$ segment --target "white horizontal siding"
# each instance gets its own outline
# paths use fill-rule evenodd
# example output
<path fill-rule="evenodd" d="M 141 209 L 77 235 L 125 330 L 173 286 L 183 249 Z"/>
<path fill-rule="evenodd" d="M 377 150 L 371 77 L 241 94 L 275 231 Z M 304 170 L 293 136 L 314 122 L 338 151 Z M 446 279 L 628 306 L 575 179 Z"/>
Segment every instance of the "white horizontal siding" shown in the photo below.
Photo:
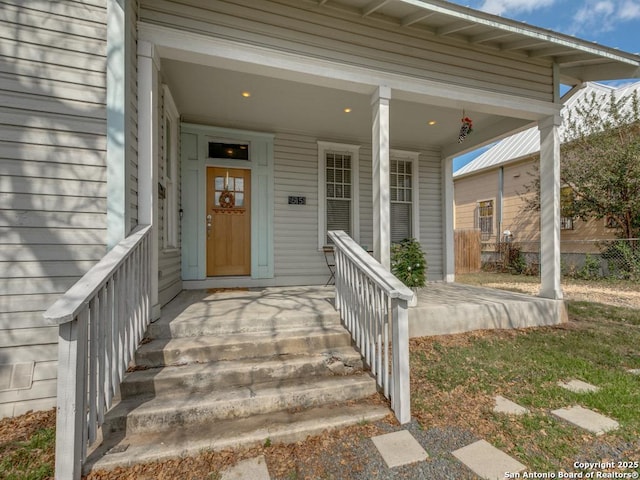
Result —
<path fill-rule="evenodd" d="M 445 83 L 501 92 L 549 101 L 552 97 L 552 65 L 548 59 L 525 58 L 509 52 L 492 50 L 479 45 L 462 44 L 456 40 L 432 36 L 417 29 L 405 28 L 369 17 L 364 18 L 360 13 L 328 8 L 319 8 L 312 3 L 289 0 L 274 1 L 256 0 L 249 5 L 240 1 L 216 1 L 194 0 L 179 3 L 161 0 L 146 0 L 141 2 L 141 21 L 174 26 L 185 30 L 238 40 L 247 43 L 267 46 L 274 49 L 366 67 Z"/>
<path fill-rule="evenodd" d="M 360 244 L 367 247 L 369 250 L 373 250 L 373 209 L 372 186 L 372 150 L 371 145 L 363 145 L 360 150 L 359 154 L 360 204 Z"/>
<path fill-rule="evenodd" d="M 49 293 L 54 293 L 59 294 L 63 293 L 71 287 L 78 279 L 74 276 L 68 277 L 48 277 L 35 282 L 30 278 L 4 278 L 0 279 L 0 291 L 4 295 L 18 295 L 28 291 L 34 294 Z M 7 328 L 0 324 L 0 329 Z"/>
<path fill-rule="evenodd" d="M 35 362 L 34 379 L 31 389 L 0 391 L 0 416 L 19 414 L 30 408 L 48 408 L 54 405 L 56 389 L 57 328 L 44 325 L 42 313 L 104 255 L 106 236 L 106 169 L 105 160 L 106 138 L 106 1 L 76 2 L 25 1 L 7 0 L 0 9 L 0 111 L 0 282 L 0 364 Z"/>
<path fill-rule="evenodd" d="M 90 213 L 101 213 L 106 211 L 106 199 L 98 197 L 88 197 L 34 194 L 22 193 L 0 193 L 0 203 L 11 206 L 14 210 L 33 210 L 44 211 L 48 209 L 60 212 L 71 212 L 80 211 Z"/>
<path fill-rule="evenodd" d="M 274 143 L 275 206 L 274 213 L 274 244 L 275 274 L 277 278 L 289 276 L 313 276 L 324 275 L 328 272 L 322 252 L 318 252 L 318 160 L 317 141 L 315 137 L 289 134 L 277 134 Z M 306 197 L 306 205 L 288 205 L 288 195 Z"/>
<path fill-rule="evenodd" d="M 31 328 L 4 330 L 0 330 L 0 348 L 16 346 L 39 345 L 46 343 L 53 343 L 57 342 L 58 332 L 58 326 L 53 327 Z"/>
<path fill-rule="evenodd" d="M 426 253 L 427 267 L 427 275 L 429 280 L 442 280 L 444 271 L 443 264 L 443 206 L 442 173 L 440 154 L 434 151 L 424 151 L 420 153 L 419 168 L 420 234 L 420 242 Z"/>

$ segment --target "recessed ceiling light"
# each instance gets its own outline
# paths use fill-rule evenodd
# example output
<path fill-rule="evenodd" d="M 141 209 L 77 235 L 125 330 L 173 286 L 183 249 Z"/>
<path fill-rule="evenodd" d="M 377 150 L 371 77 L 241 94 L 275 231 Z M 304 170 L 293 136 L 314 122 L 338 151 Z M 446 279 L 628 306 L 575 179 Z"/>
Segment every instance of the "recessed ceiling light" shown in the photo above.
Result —
<path fill-rule="evenodd" d="M 243 91 L 241 95 L 245 98 L 249 98 L 251 95 L 251 93 L 247 91 Z"/>
<path fill-rule="evenodd" d="M 430 120 L 429 122 L 428 120 L 428 125 L 431 126 L 437 125 L 435 124 L 438 123 L 434 120 Z"/>
<path fill-rule="evenodd" d="M 344 112 L 347 113 L 351 113 L 352 109 L 350 107 L 346 107 L 345 109 L 344 107 Z"/>

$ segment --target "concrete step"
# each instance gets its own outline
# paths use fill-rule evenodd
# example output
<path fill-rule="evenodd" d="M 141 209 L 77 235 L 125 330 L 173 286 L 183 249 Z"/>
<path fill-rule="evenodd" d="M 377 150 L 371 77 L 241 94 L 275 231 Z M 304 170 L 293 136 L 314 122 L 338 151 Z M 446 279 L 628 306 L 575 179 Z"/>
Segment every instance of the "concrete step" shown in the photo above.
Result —
<path fill-rule="evenodd" d="M 316 354 L 300 355 L 284 355 L 258 362 L 254 359 L 224 361 L 209 363 L 195 363 L 181 366 L 158 368 L 134 371 L 127 374 L 121 386 L 121 394 L 124 399 L 139 395 L 160 395 L 177 391 L 193 393 L 206 392 L 237 386 L 245 386 L 277 380 L 315 376 L 344 375 L 363 371 L 363 363 L 360 354 L 351 347 L 339 347 Z"/>
<path fill-rule="evenodd" d="M 327 327 L 341 324 L 338 312 L 319 312 L 315 313 L 294 311 L 274 317 L 264 317 L 259 314 L 243 316 L 232 320 L 218 316 L 211 316 L 207 309 L 190 311 L 190 315 L 169 321 L 160 320 L 150 325 L 146 334 L 148 338 L 173 338 L 242 333 L 261 332 L 272 332 L 295 328 Z"/>
<path fill-rule="evenodd" d="M 200 362 L 205 363 L 226 360 L 236 360 L 244 358 L 258 358 L 323 351 L 334 348 L 349 346 L 351 342 L 348 332 L 341 326 L 321 327 L 293 329 L 269 332 L 257 332 L 250 334 L 236 334 L 168 339 L 156 339 L 140 346 L 136 353 L 135 364 L 139 366 L 154 367 Z"/>
<path fill-rule="evenodd" d="M 339 317 L 333 306 L 333 288 L 324 289 L 316 287 L 293 287 L 272 289 L 268 288 L 257 291 L 235 291 L 220 293 L 212 293 L 205 291 L 184 291 L 163 309 L 161 318 L 149 326 L 148 333 L 149 338 L 174 338 L 187 336 L 210 335 L 264 331 L 274 331 L 282 329 L 321 326 L 339 324 Z"/>
<path fill-rule="evenodd" d="M 373 422 L 386 417 L 390 412 L 387 407 L 379 404 L 362 403 L 357 405 L 339 405 L 318 407 L 300 411 L 280 411 L 247 418 L 202 423 L 188 428 L 176 428 L 166 432 L 142 435 L 133 435 L 125 437 L 112 437 L 90 456 L 87 463 L 88 469 L 112 469 L 116 467 L 199 454 L 204 451 L 264 445 L 267 440 L 273 444 L 280 443 L 291 443 L 303 440 L 310 435 L 317 435 L 327 430 L 346 427 L 362 422 Z"/>
<path fill-rule="evenodd" d="M 124 431 L 127 435 L 151 432 L 169 431 L 173 429 L 219 420 L 265 414 L 287 409 L 308 408 L 366 398 L 376 393 L 375 379 L 367 374 L 358 375 L 306 378 L 299 378 L 212 392 L 205 395 L 194 395 L 187 391 L 178 391 L 173 394 L 150 397 L 139 396 L 123 400 L 107 413 L 105 420 L 105 433 Z"/>

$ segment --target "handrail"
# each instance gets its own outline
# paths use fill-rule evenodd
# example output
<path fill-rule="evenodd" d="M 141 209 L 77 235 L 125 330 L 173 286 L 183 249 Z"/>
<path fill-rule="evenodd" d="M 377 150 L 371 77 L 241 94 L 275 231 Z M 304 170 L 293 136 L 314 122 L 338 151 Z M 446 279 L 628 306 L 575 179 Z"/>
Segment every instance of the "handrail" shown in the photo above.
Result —
<path fill-rule="evenodd" d="M 387 270 L 370 254 L 359 245 L 347 234 L 343 231 L 330 231 L 329 236 L 336 247 L 341 249 L 351 257 L 358 260 L 358 263 L 361 268 L 371 275 L 371 279 L 384 290 L 392 298 L 400 298 L 409 302 L 413 297 L 414 293 L 410 288 L 406 286 L 396 277 Z"/>
<path fill-rule="evenodd" d="M 401 424 L 408 423 L 411 418 L 410 409 L 408 311 L 408 301 L 413 299 L 414 293 L 380 264 L 343 231 L 329 231 L 328 235 L 334 245 L 336 269 L 335 273 L 336 307 L 346 327 L 385 396 L 391 400 L 391 407 Z"/>
<path fill-rule="evenodd" d="M 79 480 L 89 446 L 95 443 L 106 412 L 112 405 L 114 397 L 118 395 L 121 381 L 150 320 L 150 238 L 151 226 L 140 226 L 110 251 L 43 314 L 46 322 L 59 328 L 58 359 L 55 479 Z"/>
<path fill-rule="evenodd" d="M 45 321 L 50 325 L 59 325 L 72 320 L 82 308 L 86 307 L 88 301 L 99 289 L 103 287 L 107 280 L 120 266 L 126 259 L 127 252 L 136 246 L 152 227 L 148 225 L 143 225 L 136 228 L 128 237 L 124 239 L 112 249 L 44 313 Z"/>

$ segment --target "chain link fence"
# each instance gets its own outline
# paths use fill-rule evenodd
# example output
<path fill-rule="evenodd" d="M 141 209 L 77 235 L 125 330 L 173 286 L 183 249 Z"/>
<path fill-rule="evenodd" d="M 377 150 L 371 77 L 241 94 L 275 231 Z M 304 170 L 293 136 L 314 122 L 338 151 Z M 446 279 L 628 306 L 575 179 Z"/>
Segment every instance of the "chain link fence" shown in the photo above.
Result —
<path fill-rule="evenodd" d="M 563 275 L 571 277 L 584 279 L 611 278 L 633 280 L 640 281 L 640 239 L 613 239 L 611 240 L 567 240 L 561 241 L 561 265 Z M 540 268 L 540 241 L 530 242 L 503 241 L 495 243 L 481 242 L 481 261 L 483 270 L 523 274 L 538 275 Z"/>

